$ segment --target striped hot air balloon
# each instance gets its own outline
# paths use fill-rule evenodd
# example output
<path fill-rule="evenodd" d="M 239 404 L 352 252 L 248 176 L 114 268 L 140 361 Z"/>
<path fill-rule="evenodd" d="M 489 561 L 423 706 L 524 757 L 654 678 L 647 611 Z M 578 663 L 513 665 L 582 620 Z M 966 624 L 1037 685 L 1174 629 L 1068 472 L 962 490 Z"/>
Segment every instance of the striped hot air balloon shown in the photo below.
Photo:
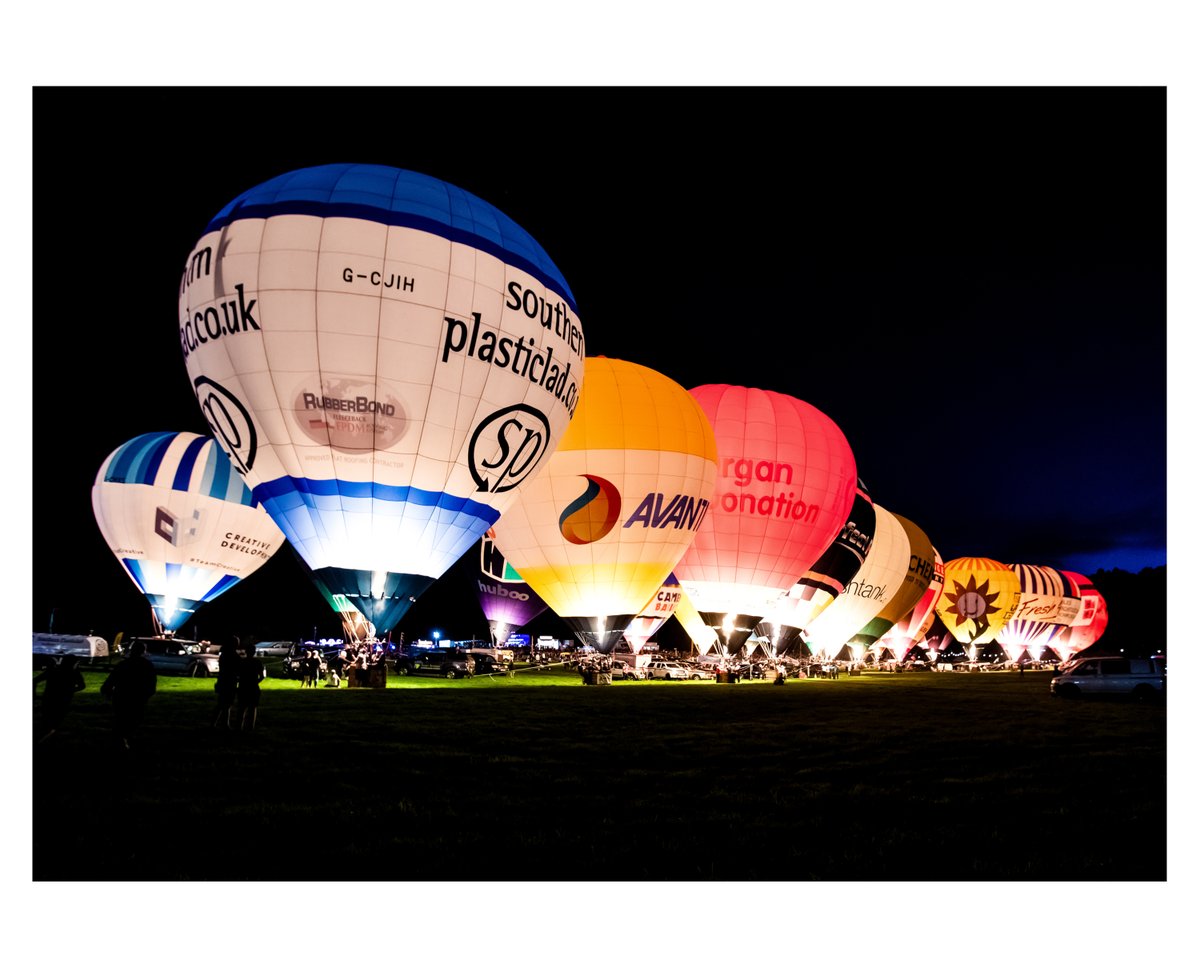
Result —
<path fill-rule="evenodd" d="M 174 633 L 193 613 L 260 568 L 283 544 L 283 534 L 233 468 L 228 457 L 212 438 L 186 432 L 157 432 L 135 437 L 114 450 L 100 466 L 92 491 L 93 512 L 102 535 L 127 573 L 149 602 L 161 630 Z"/>

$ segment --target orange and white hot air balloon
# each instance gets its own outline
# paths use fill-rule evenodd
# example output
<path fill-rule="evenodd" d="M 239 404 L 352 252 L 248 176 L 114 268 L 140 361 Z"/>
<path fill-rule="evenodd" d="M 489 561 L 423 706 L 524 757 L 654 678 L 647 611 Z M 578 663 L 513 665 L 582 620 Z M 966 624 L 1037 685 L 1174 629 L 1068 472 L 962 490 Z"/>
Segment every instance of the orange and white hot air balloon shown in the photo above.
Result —
<path fill-rule="evenodd" d="M 717 473 L 716 441 L 703 409 L 684 388 L 662 374 L 642 365 L 604 357 L 585 358 L 585 385 L 572 422 L 541 474 L 524 485 L 521 494 L 494 527 L 495 543 L 528 584 L 584 643 L 606 653 L 613 649 L 630 624 L 665 583 L 708 513 Z"/>

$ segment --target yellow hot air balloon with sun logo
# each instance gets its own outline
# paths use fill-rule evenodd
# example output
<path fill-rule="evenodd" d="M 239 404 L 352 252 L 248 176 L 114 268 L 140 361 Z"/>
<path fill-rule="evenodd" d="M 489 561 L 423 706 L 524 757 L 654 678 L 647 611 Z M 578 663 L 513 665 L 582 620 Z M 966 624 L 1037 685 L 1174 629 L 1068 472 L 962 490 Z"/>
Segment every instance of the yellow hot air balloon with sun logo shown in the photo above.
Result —
<path fill-rule="evenodd" d="M 707 511 L 716 482 L 717 454 L 713 430 L 701 407 L 681 385 L 648 367 L 603 356 L 585 359 L 584 387 L 573 419 L 541 474 L 523 484 L 520 495 L 494 526 L 495 541 L 514 569 L 583 642 L 607 654 L 667 579 L 690 544 Z"/>
<path fill-rule="evenodd" d="M 1008 565 L 986 558 L 959 558 L 945 563 L 943 592 L 937 603 L 937 614 L 949 631 L 968 651 L 972 661 L 978 648 L 997 638 L 1015 612 L 1020 596 L 1020 579 Z"/>

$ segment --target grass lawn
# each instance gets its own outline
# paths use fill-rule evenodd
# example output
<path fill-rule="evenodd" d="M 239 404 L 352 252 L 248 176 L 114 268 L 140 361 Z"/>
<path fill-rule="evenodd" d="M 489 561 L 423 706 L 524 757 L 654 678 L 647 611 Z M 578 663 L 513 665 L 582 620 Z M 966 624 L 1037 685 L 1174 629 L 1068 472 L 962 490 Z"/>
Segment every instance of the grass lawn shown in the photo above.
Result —
<path fill-rule="evenodd" d="M 104 673 L 90 671 L 61 732 L 33 750 L 33 880 L 527 880 L 632 881 L 989 880 L 1166 880 L 1167 853 L 1167 712 L 1163 703 L 1060 702 L 1048 695 L 1050 672 L 881 674 L 784 683 L 630 682 L 590 687 L 562 668 L 501 678 L 390 678 L 387 690 L 303 688 L 294 680 L 266 680 L 257 731 L 249 736 L 212 730 L 213 681 L 162 677 L 132 752 L 112 748 L 109 705 L 98 693 Z M 1063 842 L 1088 835 L 1137 837 L 1125 843 Z"/>

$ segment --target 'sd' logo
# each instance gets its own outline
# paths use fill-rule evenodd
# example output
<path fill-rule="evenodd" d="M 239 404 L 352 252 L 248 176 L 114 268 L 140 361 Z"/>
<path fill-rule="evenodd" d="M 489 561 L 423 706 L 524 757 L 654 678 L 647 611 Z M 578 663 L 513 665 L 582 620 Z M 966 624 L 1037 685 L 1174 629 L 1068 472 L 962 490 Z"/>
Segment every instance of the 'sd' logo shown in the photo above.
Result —
<path fill-rule="evenodd" d="M 256 432 L 248 410 L 236 396 L 216 381 L 204 376 L 197 376 L 193 382 L 197 399 L 215 437 L 228 455 L 238 472 L 244 475 L 253 467 L 257 448 Z"/>
<path fill-rule="evenodd" d="M 480 492 L 502 493 L 515 487 L 532 473 L 550 446 L 551 431 L 548 419 L 540 410 L 525 404 L 517 404 L 496 411 L 482 421 L 471 436 L 468 455 L 471 474 Z"/>
<path fill-rule="evenodd" d="M 568 542 L 579 545 L 592 543 L 602 538 L 612 530 L 620 516 L 621 500 L 617 487 L 602 477 L 584 474 L 588 488 L 561 513 L 559 520 L 561 533 Z"/>

